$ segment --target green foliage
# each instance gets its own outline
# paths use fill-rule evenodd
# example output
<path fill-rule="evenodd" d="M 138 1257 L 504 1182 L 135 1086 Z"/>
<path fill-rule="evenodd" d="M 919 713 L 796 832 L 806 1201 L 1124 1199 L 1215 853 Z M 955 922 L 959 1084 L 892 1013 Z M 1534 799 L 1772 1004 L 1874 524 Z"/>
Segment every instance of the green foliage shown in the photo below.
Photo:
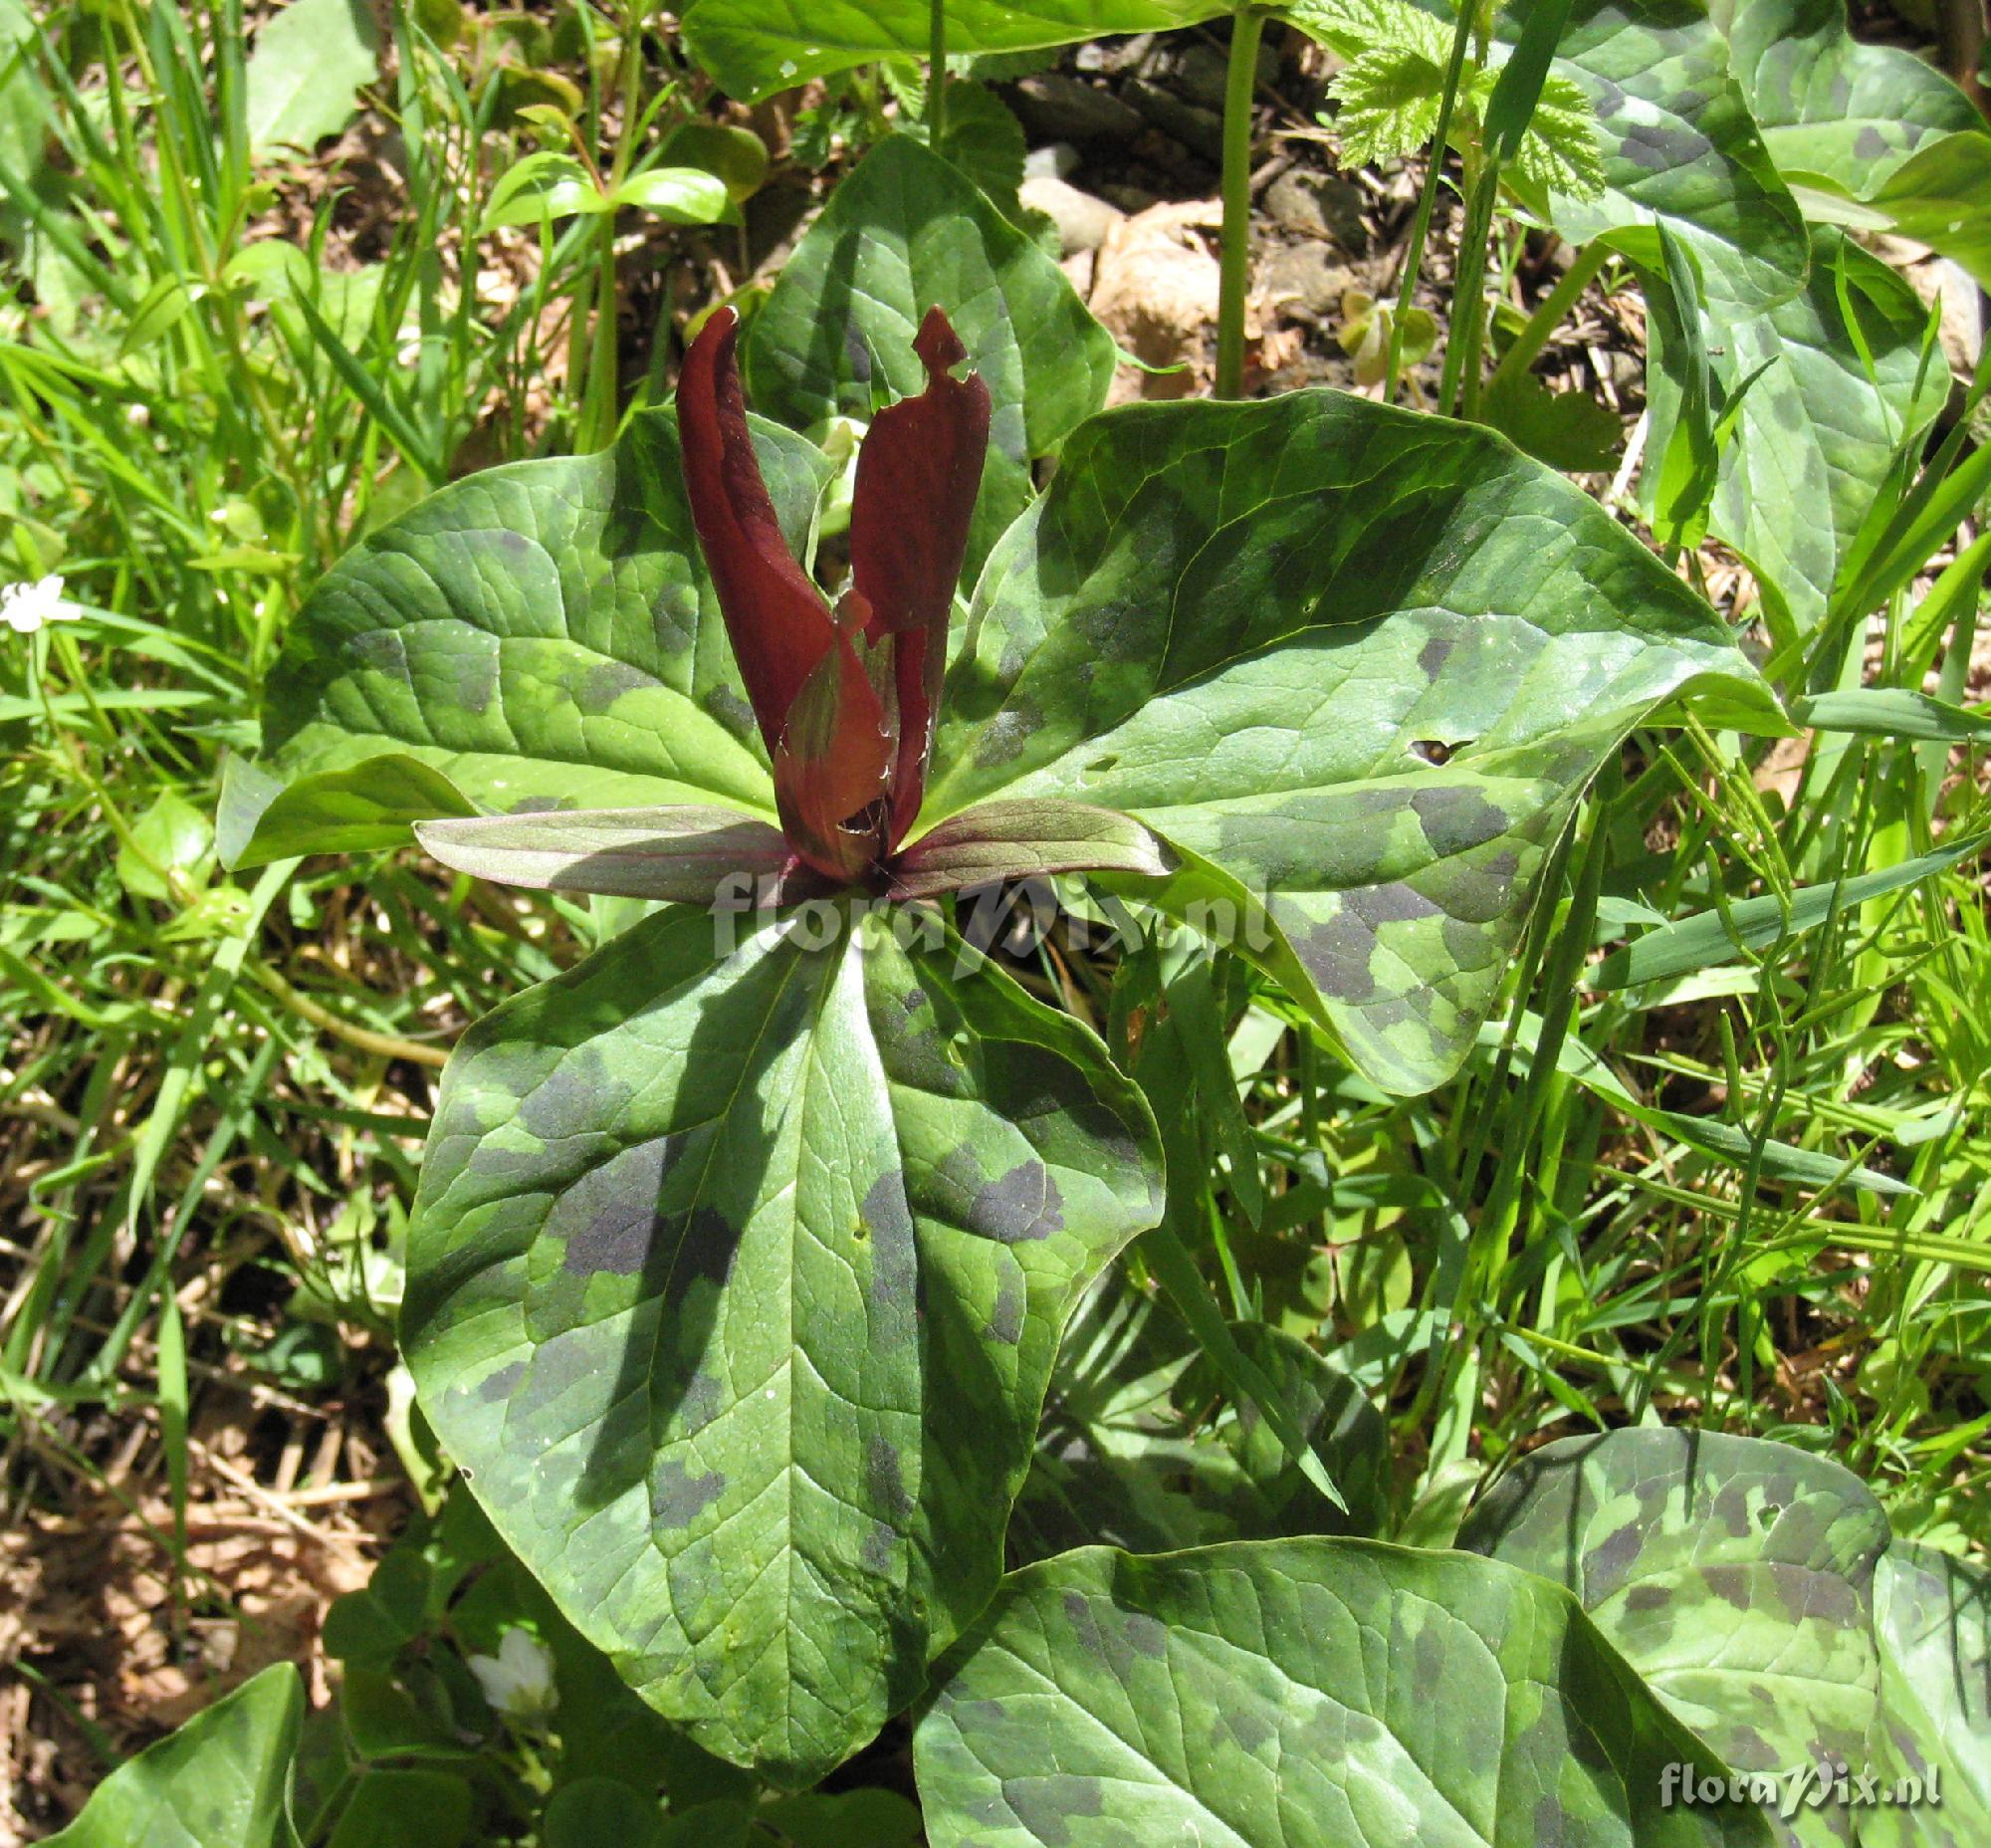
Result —
<path fill-rule="evenodd" d="M 1779 1805 L 1790 1790 L 1814 1797 L 1802 1780 L 1808 1767 L 1854 1765 L 1891 1791 L 1902 1776 L 1939 1795 L 1890 1822 L 1883 1812 L 1807 1800 L 1779 1809 L 1780 1837 L 1801 1844 L 1904 1839 L 1943 1844 L 1975 1841 L 1991 1818 L 1985 1803 L 1984 1743 L 1991 1735 L 1983 1687 L 1985 1596 L 1982 1573 L 1891 1537 L 1884 1510 L 1858 1480 L 1838 1465 L 1783 1445 L 1721 1435 L 1645 1430 L 1550 1445 L 1521 1464 L 1476 1506 L 1459 1542 L 1568 1586 L 1633 1667 L 1732 1770 L 1775 1778 Z"/>
<path fill-rule="evenodd" d="M 1763 719 L 1771 710 L 1742 659 L 1687 593 L 1588 500 L 1491 440 L 1346 397 L 1301 391 L 1265 404 L 1146 406 L 1089 424 L 1068 447 L 1053 486 L 990 561 L 970 620 L 973 648 L 954 663 L 928 798 L 931 819 L 1000 795 L 1060 795 L 1135 813 L 1166 838 L 1269 896 L 1270 915 L 1307 969 L 1321 1019 L 1372 1080 L 1405 1091 L 1441 1083 L 1465 1054 L 1517 940 L 1544 853 L 1603 755 L 1659 703 L 1691 690 Z"/>
<path fill-rule="evenodd" d="M 1929 434 L 1950 388 L 1912 293 L 1839 227 L 1901 228 L 1983 272 L 1984 129 L 1928 69 L 1850 38 L 1832 0 L 1513 8 L 1470 47 L 1451 141 L 1582 250 L 1482 392 L 1470 311 L 1404 318 L 1398 359 L 1446 347 L 1464 425 L 1330 393 L 1099 412 L 1115 353 L 1018 216 L 1019 130 L 992 90 L 1064 41 L 1216 17 L 1210 5 L 950 6 L 946 136 L 924 145 L 926 0 L 692 7 L 688 44 L 736 95 L 831 77 L 800 157 L 854 150 L 747 337 L 757 447 L 789 549 L 834 581 L 848 516 L 814 430 L 918 386 L 909 333 L 940 302 L 994 392 L 997 418 L 921 843 L 888 907 L 710 917 L 684 843 L 778 850 L 767 772 L 680 490 L 669 316 L 615 314 L 654 257 L 686 313 L 679 223 L 727 226 L 770 174 L 766 143 L 707 113 L 660 15 L 401 7 L 390 60 L 355 7 L 298 0 L 246 44 L 234 9 L 0 10 L 0 578 L 65 577 L 77 619 L 0 640 L 0 1418 L 14 1505 L 69 1501 L 143 1419 L 136 1460 L 183 1504 L 206 1393 L 279 1393 L 288 1416 L 373 1406 L 428 1507 L 324 1625 L 337 1693 L 311 1717 L 279 1668 L 107 1776 L 69 1843 L 784 1847 L 1156 1840 L 1976 1843 L 1991 1826 L 1985 1571 L 1991 1023 L 1979 709 L 1986 454 Z M 1654 326 L 1645 506 L 1669 557 L 1476 422 L 1570 471 L 1610 467 L 1624 421 L 1527 370 L 1596 276 Z M 1452 22 L 1385 0 L 1295 12 L 1339 49 L 1343 151 L 1398 159 L 1435 134 Z M 278 236 L 268 149 L 336 132 L 369 90 L 406 184 L 356 260 L 343 207 Z M 1783 1772 L 1822 1744 L 1880 1777 L 1939 1775 L 1940 1808 L 1660 1804 L 1664 1771 Z M 1372 390 L 1385 380 L 1395 308 L 1351 300 L 1342 334 Z M 1741 552 L 1761 601 L 1703 603 L 1706 533 Z M 223 1610 L 230 1590 L 166 1537 L 174 1579 Z"/>
<path fill-rule="evenodd" d="M 935 1848 L 1104 1848 L 1142 1834 L 1318 1848 L 1403 1842 L 1767 1843 L 1763 1821 L 1745 1809 L 1660 1808 L 1652 1800 L 1667 1762 L 1713 1770 L 1715 1757 L 1663 1710 L 1562 1589 L 1483 1560 L 1345 1539 L 1303 1539 L 1141 1557 L 1086 1547 L 1013 1574 L 971 1634 L 937 1670 L 937 1692 L 915 1738 L 919 1778 Z"/>
<path fill-rule="evenodd" d="M 76 1822 L 51 1839 L 65 1848 L 291 1848 L 296 1840 L 290 1816 L 290 1775 L 304 1709 L 303 1691 L 296 1671 L 287 1663 L 267 1670 L 105 1778 Z"/>
<path fill-rule="evenodd" d="M 845 917 L 825 945 L 805 912 L 716 951 L 714 917 L 687 905 L 633 928 L 567 976 L 490 1015 L 460 1047 L 440 1101 L 416 1208 L 402 1335 L 431 1420 L 503 1533 L 630 1683 L 711 1748 L 793 1785 L 810 1782 L 862 1743 L 923 1685 L 926 1662 L 986 1600 L 997 1571 L 1000 1515 L 1021 1477 L 1058 1334 L 1079 1289 L 1160 1208 L 1145 1107 L 1086 1033 L 988 969 L 952 976 L 947 946 L 901 948 L 885 918 Z"/>
<path fill-rule="evenodd" d="M 874 60 L 923 57 L 930 43 L 930 0 L 695 0 L 686 22 L 686 45 L 728 94 L 752 101 Z M 1229 10 L 1218 0 L 1035 0 L 1025 9 L 996 0 L 950 0 L 947 10 L 947 44 L 951 54 L 1002 54 L 1083 41 L 1103 34 L 1143 32 L 1191 25 Z"/>
<path fill-rule="evenodd" d="M 1348 55 L 1328 88 L 1338 107 L 1331 119 L 1345 162 L 1359 164 L 1402 159 L 1427 146 L 1437 133 L 1452 35 L 1449 26 L 1408 0 L 1296 0 L 1289 17 L 1308 34 Z M 1605 186 L 1594 117 L 1584 91 L 1568 76 L 1548 75 L 1513 157 L 1522 182 L 1539 195 L 1554 191 L 1579 202 L 1597 197 Z M 1475 146 L 1503 68 L 1469 64 L 1462 77 L 1452 134 L 1455 141 Z"/>
<path fill-rule="evenodd" d="M 251 148 L 262 152 L 284 145 L 309 151 L 317 141 L 343 128 L 355 110 L 359 90 L 378 77 L 377 34 L 372 10 L 357 0 L 290 0 L 260 30 L 246 65 L 245 117 Z"/>
<path fill-rule="evenodd" d="M 1991 284 L 1991 230 L 1982 207 L 1991 185 L 1991 128 L 1961 90 L 1923 59 L 1897 47 L 1861 43 L 1849 32 L 1843 0 L 1726 0 L 1711 12 L 1729 41 L 1733 69 L 1775 163 L 1816 220 L 1893 230 L 1951 255 L 1985 284 Z"/>

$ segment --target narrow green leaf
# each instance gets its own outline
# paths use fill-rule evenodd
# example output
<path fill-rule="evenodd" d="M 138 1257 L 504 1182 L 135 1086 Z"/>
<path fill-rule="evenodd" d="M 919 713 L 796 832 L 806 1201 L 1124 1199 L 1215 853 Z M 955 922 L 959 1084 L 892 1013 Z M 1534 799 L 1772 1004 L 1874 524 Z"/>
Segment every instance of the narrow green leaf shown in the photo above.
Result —
<path fill-rule="evenodd" d="M 1906 688 L 1866 687 L 1811 696 L 1793 703 L 1792 716 L 1799 723 L 1819 730 L 1958 743 L 1991 738 L 1991 715 L 1976 713 Z"/>
<path fill-rule="evenodd" d="M 1727 920 L 1715 909 L 1672 922 L 1608 955 L 1587 977 L 1588 986 L 1601 991 L 1671 978 L 1740 960 L 1746 951 L 1760 949 L 1812 929 L 1862 903 L 1913 884 L 1980 852 L 1991 835 L 1978 834 L 1952 846 L 1898 864 L 1837 882 L 1801 887 L 1792 894 L 1788 915 L 1776 894 L 1739 901 L 1729 906 Z"/>
<path fill-rule="evenodd" d="M 1523 137 L 1533 117 L 1560 39 L 1570 17 L 1571 0 L 1536 0 L 1522 11 L 1521 30 L 1508 60 L 1501 68 L 1483 118 L 1482 131 L 1488 151 L 1504 164 L 1518 157 Z"/>

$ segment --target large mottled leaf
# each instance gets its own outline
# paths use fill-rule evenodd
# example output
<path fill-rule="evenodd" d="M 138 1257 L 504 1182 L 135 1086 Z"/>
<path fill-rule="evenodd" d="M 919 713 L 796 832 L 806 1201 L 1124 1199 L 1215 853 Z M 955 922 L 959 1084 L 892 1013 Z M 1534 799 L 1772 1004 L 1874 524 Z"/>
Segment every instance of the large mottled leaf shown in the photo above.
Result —
<path fill-rule="evenodd" d="M 911 343 L 928 309 L 942 307 L 992 395 L 991 443 L 977 506 L 970 574 L 1030 497 L 1029 461 L 1053 451 L 1075 425 L 1102 405 L 1115 365 L 1115 343 L 1084 307 L 1056 263 L 998 212 L 956 168 L 907 135 L 888 136 L 843 180 L 782 271 L 748 335 L 745 365 L 750 396 L 761 411 L 804 428 L 836 413 L 868 420 L 882 391 L 906 397 L 925 388 L 925 373 Z"/>
<path fill-rule="evenodd" d="M 1505 176 L 1558 231 L 1577 243 L 1607 236 L 1640 260 L 1658 263 L 1657 226 L 1663 225 L 1692 246 L 1704 266 L 1727 274 L 1733 295 L 1753 311 L 1790 296 L 1801 282 L 1805 264 L 1802 215 L 1777 172 L 1730 69 L 1726 44 L 1699 0 L 1575 0 L 1551 70 L 1579 87 L 1594 106 L 1604 163 L 1604 191 L 1592 197 L 1540 192 L 1522 165 Z M 1350 7 L 1348 34 L 1328 35 L 1347 56 L 1364 49 L 1360 8 Z M 1525 10 L 1508 8 L 1499 13 L 1495 29 L 1511 44 L 1519 35 Z M 1448 22 L 1455 14 L 1445 0 L 1419 0 Z"/>
<path fill-rule="evenodd" d="M 1533 1454 L 1494 1487 L 1467 1518 L 1458 1542 L 1569 1586 L 1591 1617 L 1665 1703 L 1737 1772 L 1779 1773 L 1829 1757 L 1860 1765 L 1878 1710 L 1880 1670 L 1873 1629 L 1875 1568 L 1890 1537 L 1885 1512 L 1856 1477 L 1832 1462 L 1762 1440 L 1651 1428 L 1554 1443 Z M 1851 1841 L 1854 1810 L 1837 1803 L 1809 1807 L 1777 1826 L 1796 1843 L 1819 1844 Z"/>
<path fill-rule="evenodd" d="M 1490 1562 L 1358 1540 L 1318 1538 L 1234 1544 L 1144 1559 L 1095 1546 L 1017 1572 L 937 1673 L 938 1694 L 915 1733 L 915 1765 L 934 1848 L 1126 1848 L 1134 1844 L 1195 1843 L 1207 1848 L 1532 1848 L 1539 1843 L 1646 1848 L 1765 1842 L 1761 1821 L 1745 1809 L 1659 1805 L 1664 1765 L 1713 1771 L 1713 1759 L 1656 1701 L 1561 1588 Z"/>
<path fill-rule="evenodd" d="M 1853 222 L 1872 224 L 1874 213 L 1905 234 L 1949 253 L 1991 285 L 1991 130 L 1964 93 L 1924 60 L 1896 47 L 1862 43 L 1849 32 L 1844 0 L 1716 0 L 1711 15 L 1729 40 L 1732 66 L 1776 165 L 1815 216 L 1846 217 L 1838 201 L 1866 202 L 1871 212 L 1850 214 Z"/>
<path fill-rule="evenodd" d="M 76 1821 L 50 1840 L 50 1848 L 289 1848 L 296 1842 L 289 1811 L 289 1790 L 305 1703 L 296 1670 L 287 1662 L 269 1668 L 112 1772 L 100 1784 Z"/>
<path fill-rule="evenodd" d="M 686 17 L 686 38 L 691 51 L 731 95 L 751 100 L 801 84 L 811 78 L 882 58 L 927 56 L 932 10 L 928 0 L 695 0 Z M 1165 30 L 1193 24 L 1230 10 L 1217 0 L 947 0 L 946 21 L 950 53 L 1025 50 L 1085 40 L 1104 34 Z"/>
<path fill-rule="evenodd" d="M 792 1783 L 809 1781 L 861 1744 L 921 1688 L 929 1660 L 979 1608 L 996 1582 L 1004 1514 L 1021 1479 L 1061 1327 L 1082 1286 L 1160 1208 L 1152 1128 L 1138 1096 L 1090 1035 L 949 941 L 920 942 L 923 913 L 809 906 L 714 947 L 735 920 L 677 907 L 632 928 L 564 977 L 519 997 L 470 1030 L 445 1077 L 411 1228 L 403 1341 L 431 1422 L 509 1543 L 634 1688 L 711 1749 Z"/>
<path fill-rule="evenodd" d="M 1861 1840 L 1869 1848 L 1896 1842 L 1903 1848 L 1968 1848 L 1991 1840 L 1991 1572 L 1917 1543 L 1895 1539 L 1876 1571 L 1876 1625 L 1880 1648 L 1881 1705 L 1880 1728 L 1894 1776 L 1914 1776 L 1940 1791 L 1940 1802 L 1878 1811 L 1862 1817 Z"/>
<path fill-rule="evenodd" d="M 1406 1092 L 1440 1083 L 1464 1055 L 1505 972 L 1543 853 L 1603 755 L 1659 705 L 1689 689 L 1775 728 L 1775 707 L 1712 613 L 1591 499 L 1489 433 L 1331 391 L 1302 391 L 1263 403 L 1136 405 L 1096 418 L 1073 437 L 1049 490 L 991 558 L 950 677 L 925 819 L 939 820 L 993 795 L 1063 797 L 1128 811 L 1262 898 L 1317 986 L 1325 1018 L 1372 1078 Z"/>
<path fill-rule="evenodd" d="M 1922 361 L 1927 310 L 1903 278 L 1835 231 L 1817 231 L 1807 285 L 1795 298 L 1751 315 L 1710 289 L 1710 311 L 1703 339 L 1715 374 L 1731 394 L 1749 382 L 1733 440 L 1723 453 L 1708 528 L 1742 554 L 1800 631 L 1822 618 L 1842 560 L 1884 483 L 1892 456 L 1939 413 L 1950 384 L 1940 356 Z M 1661 454 L 1680 406 L 1679 357 L 1666 344 L 1666 318 L 1655 317 L 1657 363 L 1651 377 L 1653 427 L 1648 453 Z"/>
<path fill-rule="evenodd" d="M 328 843 L 353 808 L 396 824 L 407 818 L 407 771 L 395 769 L 391 789 L 374 794 L 356 766 L 383 754 L 437 771 L 475 808 L 497 812 L 717 801 L 771 816 L 772 793 L 763 749 L 734 665 L 685 503 L 674 416 L 657 411 L 636 418 L 612 449 L 595 456 L 509 464 L 456 482 L 359 544 L 323 578 L 300 613 L 267 693 L 264 769 L 282 783 L 339 771 L 341 810 L 311 801 L 284 811 L 284 851 L 315 845 L 311 823 L 323 820 Z M 757 419 L 756 446 L 787 538 L 805 547 L 827 464 L 813 445 Z M 233 831 L 258 853 L 249 818 L 238 817 Z"/>
<path fill-rule="evenodd" d="M 1645 261 L 1658 257 L 1651 227 L 1664 223 L 1692 247 L 1706 269 L 1721 272 L 1734 299 L 1752 312 L 1791 296 L 1803 278 L 1806 258 L 1801 212 L 1775 169 L 1728 65 L 1727 47 L 1698 0 L 1578 0 L 1553 67 L 1583 87 L 1597 111 L 1606 165 L 1606 192 L 1594 201 L 1552 197 L 1548 212 L 1557 229 L 1579 243 L 1604 234 Z"/>

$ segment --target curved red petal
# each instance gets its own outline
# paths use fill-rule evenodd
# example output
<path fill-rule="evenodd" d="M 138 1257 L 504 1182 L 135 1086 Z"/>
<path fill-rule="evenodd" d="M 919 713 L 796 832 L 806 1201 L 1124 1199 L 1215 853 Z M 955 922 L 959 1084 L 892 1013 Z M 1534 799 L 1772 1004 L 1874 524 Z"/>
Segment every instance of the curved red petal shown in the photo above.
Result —
<path fill-rule="evenodd" d="M 732 648 L 770 753 L 778 747 L 790 706 L 833 642 L 834 626 L 825 602 L 787 547 L 753 449 L 735 354 L 737 315 L 723 306 L 710 317 L 687 355 L 677 394 L 683 473 L 699 543 L 716 587 Z"/>
<path fill-rule="evenodd" d="M 926 317 L 913 345 L 929 375 L 925 392 L 889 406 L 874 419 L 859 451 L 849 526 L 853 586 L 872 608 L 867 633 L 875 640 L 893 636 L 900 742 L 893 778 L 887 845 L 896 845 L 918 813 L 935 723 L 953 595 L 961 573 L 987 448 L 991 417 L 991 394 L 979 374 L 956 380 L 948 370 L 968 355 L 943 311 L 935 306 Z"/>
<path fill-rule="evenodd" d="M 786 839 L 810 866 L 842 882 L 864 879 L 882 857 L 897 729 L 888 658 L 841 630 L 790 709 L 788 724 L 773 756 L 776 802 Z M 866 655 L 879 675 L 867 671 Z"/>

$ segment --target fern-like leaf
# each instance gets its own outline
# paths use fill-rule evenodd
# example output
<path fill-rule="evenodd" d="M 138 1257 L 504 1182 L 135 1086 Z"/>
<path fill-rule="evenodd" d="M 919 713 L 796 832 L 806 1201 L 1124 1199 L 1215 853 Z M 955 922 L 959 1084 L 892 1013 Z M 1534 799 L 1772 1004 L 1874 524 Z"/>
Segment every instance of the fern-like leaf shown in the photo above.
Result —
<path fill-rule="evenodd" d="M 1537 192 L 1553 191 L 1580 200 L 1596 198 L 1605 188 L 1605 173 L 1593 109 L 1585 93 L 1570 79 L 1551 72 L 1514 162 L 1525 187 Z"/>
<path fill-rule="evenodd" d="M 1356 55 L 1333 80 L 1329 93 L 1339 107 L 1333 120 L 1345 164 L 1357 165 L 1402 158 L 1426 146 L 1436 134 L 1443 87 L 1443 69 L 1421 57 L 1394 48 L 1370 50 Z"/>

